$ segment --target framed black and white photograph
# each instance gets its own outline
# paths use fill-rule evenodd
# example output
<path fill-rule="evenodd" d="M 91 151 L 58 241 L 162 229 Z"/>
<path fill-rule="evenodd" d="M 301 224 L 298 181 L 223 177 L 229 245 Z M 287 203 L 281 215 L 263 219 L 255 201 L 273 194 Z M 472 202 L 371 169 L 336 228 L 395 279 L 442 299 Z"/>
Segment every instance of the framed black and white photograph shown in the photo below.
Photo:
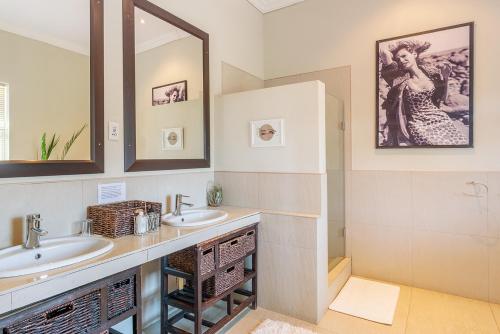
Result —
<path fill-rule="evenodd" d="M 377 81 L 376 148 L 456 147 L 473 147 L 473 22 L 459 25 L 377 41 Z"/>
<path fill-rule="evenodd" d="M 177 82 L 152 88 L 152 105 L 155 106 L 174 103 L 178 102 L 187 101 L 187 80 Z"/>

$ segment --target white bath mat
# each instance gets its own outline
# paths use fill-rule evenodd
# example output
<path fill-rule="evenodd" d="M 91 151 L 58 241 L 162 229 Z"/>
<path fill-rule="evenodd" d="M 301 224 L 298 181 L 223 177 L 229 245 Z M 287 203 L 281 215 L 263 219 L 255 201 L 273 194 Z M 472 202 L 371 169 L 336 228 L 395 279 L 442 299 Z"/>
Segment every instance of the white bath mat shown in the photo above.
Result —
<path fill-rule="evenodd" d="M 315 334 L 315 332 L 302 328 L 291 325 L 285 322 L 271 320 L 267 319 L 258 326 L 251 334 Z"/>
<path fill-rule="evenodd" d="M 383 324 L 392 325 L 394 316 L 398 301 L 400 289 L 398 286 L 391 285 L 354 277 L 351 277 L 333 302 L 329 308 L 332 310 Z"/>

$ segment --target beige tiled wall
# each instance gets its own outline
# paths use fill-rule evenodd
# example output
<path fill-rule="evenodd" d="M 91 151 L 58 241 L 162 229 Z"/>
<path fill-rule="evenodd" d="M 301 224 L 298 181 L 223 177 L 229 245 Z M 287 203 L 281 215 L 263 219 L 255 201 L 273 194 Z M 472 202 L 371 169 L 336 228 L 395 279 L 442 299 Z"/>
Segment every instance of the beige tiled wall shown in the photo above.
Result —
<path fill-rule="evenodd" d="M 0 249 L 22 243 L 24 236 L 23 218 L 27 214 L 37 212 L 43 217 L 42 227 L 50 232 L 48 237 L 57 237 L 79 232 L 79 222 L 86 217 L 86 207 L 97 203 L 97 187 L 98 183 L 127 182 L 127 198 L 160 201 L 164 206 L 167 196 L 173 197 L 177 192 L 192 196 L 188 201 L 198 206 L 204 206 L 206 202 L 205 195 L 206 186 L 209 180 L 213 180 L 213 172 L 201 172 L 197 173 L 175 174 L 105 179 L 92 179 L 72 181 L 14 184 L 0 184 L 0 203 L 2 203 L 2 210 L 0 210 Z"/>
<path fill-rule="evenodd" d="M 499 302 L 500 298 L 500 188 L 500 173 L 472 172 L 408 172 L 352 171 L 348 231 L 348 251 L 352 256 L 353 274 L 427 288 L 468 297 Z M 484 183 L 489 189 L 481 185 L 475 186 L 466 183 L 472 181 Z"/>
<path fill-rule="evenodd" d="M 318 289 L 317 284 L 317 219 L 301 217 L 270 214 L 262 214 L 259 230 L 259 306 L 311 322 L 317 322 L 317 305 L 315 295 Z"/>
<path fill-rule="evenodd" d="M 321 214 L 321 174 L 266 173 L 217 172 L 215 172 L 215 181 L 223 186 L 224 192 L 224 204 L 229 205 L 260 208 L 263 209 L 296 213 Z"/>

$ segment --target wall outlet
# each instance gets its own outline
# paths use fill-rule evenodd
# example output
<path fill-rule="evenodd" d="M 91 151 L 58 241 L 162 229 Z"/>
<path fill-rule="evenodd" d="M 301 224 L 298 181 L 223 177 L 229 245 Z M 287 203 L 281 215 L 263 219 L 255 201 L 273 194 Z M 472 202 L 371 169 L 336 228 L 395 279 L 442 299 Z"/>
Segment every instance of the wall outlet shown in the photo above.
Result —
<path fill-rule="evenodd" d="M 109 140 L 111 140 L 115 141 L 119 140 L 119 124 L 115 122 L 111 122 L 110 120 L 108 127 L 108 134 Z"/>

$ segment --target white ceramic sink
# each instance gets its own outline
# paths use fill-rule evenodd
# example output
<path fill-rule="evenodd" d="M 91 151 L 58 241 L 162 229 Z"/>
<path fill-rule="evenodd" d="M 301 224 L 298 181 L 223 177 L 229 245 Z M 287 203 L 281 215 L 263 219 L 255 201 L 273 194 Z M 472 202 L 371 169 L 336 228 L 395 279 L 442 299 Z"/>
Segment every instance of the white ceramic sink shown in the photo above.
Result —
<path fill-rule="evenodd" d="M 12 277 L 37 273 L 59 268 L 70 265 L 96 257 L 105 253 L 113 248 L 113 242 L 105 239 L 94 237 L 67 237 L 42 240 L 39 248 L 33 249 L 26 249 L 21 246 L 17 246 L 5 249 L 0 251 L 0 278 Z"/>
<path fill-rule="evenodd" d="M 228 215 L 227 212 L 221 210 L 205 209 L 194 209 L 190 210 L 183 210 L 181 216 L 176 216 L 171 213 L 163 216 L 162 218 L 162 222 L 168 225 L 178 227 L 195 227 L 213 224 L 220 222 L 227 218 Z"/>

